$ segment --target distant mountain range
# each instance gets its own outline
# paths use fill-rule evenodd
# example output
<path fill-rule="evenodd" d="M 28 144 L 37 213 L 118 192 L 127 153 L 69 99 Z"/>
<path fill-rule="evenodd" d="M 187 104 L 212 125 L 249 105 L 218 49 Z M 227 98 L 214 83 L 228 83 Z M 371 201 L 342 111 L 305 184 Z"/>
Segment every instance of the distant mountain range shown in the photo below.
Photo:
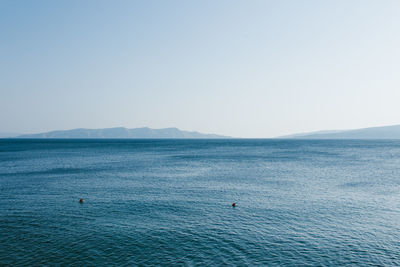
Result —
<path fill-rule="evenodd" d="M 118 127 L 116 128 L 94 129 L 86 129 L 82 128 L 69 130 L 63 130 L 34 134 L 27 134 L 16 136 L 16 138 L 132 138 L 145 139 L 149 138 L 158 139 L 158 138 L 162 139 L 166 138 L 177 139 L 202 139 L 225 138 L 230 138 L 227 136 L 212 134 L 205 134 L 193 131 L 183 131 L 176 128 L 152 129 L 147 127 L 130 129 L 122 127 Z"/>
<path fill-rule="evenodd" d="M 21 135 L 20 133 L 16 133 L 4 132 L 0 132 L 0 138 L 11 138 Z"/>
<path fill-rule="evenodd" d="M 0 138 L 113 138 L 162 139 L 168 138 L 175 139 L 205 139 L 230 138 L 232 137 L 213 134 L 206 134 L 193 131 L 185 131 L 175 128 L 153 129 L 147 127 L 130 129 L 122 127 L 115 127 L 117 128 L 94 129 L 86 129 L 82 128 L 69 130 L 63 130 L 34 134 L 26 134 L 22 135 L 14 133 L 0 133 Z M 276 138 L 291 139 L 400 139 L 400 125 L 396 125 L 390 126 L 365 128 L 352 130 L 344 130 L 322 131 L 303 133 L 281 136 Z"/>
<path fill-rule="evenodd" d="M 278 137 L 280 138 L 299 139 L 400 139 L 400 125 L 391 126 L 375 127 L 350 130 L 322 131 L 306 133 L 296 134 Z"/>

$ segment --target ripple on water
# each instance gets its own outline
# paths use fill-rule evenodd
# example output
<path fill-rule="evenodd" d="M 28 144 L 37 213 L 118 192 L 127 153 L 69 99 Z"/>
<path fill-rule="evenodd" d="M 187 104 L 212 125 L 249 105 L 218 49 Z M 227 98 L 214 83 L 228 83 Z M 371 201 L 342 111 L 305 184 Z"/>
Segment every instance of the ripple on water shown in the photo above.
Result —
<path fill-rule="evenodd" d="M 103 266 L 128 265 L 192 266 L 196 265 L 293 266 L 321 265 L 330 266 L 400 265 L 400 211 L 399 182 L 400 142 L 352 141 L 225 140 L 201 141 L 158 140 L 66 141 L 16 141 L 0 142 L 0 240 L 0 265 L 12 266 L 49 265 Z M 82 205 L 77 202 L 80 198 L 86 199 Z M 232 208 L 232 202 L 238 202 L 237 207 Z"/>

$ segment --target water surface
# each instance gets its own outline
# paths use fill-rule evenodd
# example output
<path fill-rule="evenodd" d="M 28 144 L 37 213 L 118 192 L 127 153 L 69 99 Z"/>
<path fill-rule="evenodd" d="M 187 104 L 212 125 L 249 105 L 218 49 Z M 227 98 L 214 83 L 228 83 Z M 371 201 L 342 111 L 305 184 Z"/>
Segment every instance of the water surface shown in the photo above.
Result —
<path fill-rule="evenodd" d="M 343 265 L 400 265 L 400 141 L 257 140 L 4 140 L 0 141 L 0 265 L 70 265 L 83 266 L 140 265 L 316 265 L 336 266 Z M 237 202 L 237 207 L 232 209 L 231 202 Z M 84 205 L 79 203 L 80 197 L 85 199 Z"/>

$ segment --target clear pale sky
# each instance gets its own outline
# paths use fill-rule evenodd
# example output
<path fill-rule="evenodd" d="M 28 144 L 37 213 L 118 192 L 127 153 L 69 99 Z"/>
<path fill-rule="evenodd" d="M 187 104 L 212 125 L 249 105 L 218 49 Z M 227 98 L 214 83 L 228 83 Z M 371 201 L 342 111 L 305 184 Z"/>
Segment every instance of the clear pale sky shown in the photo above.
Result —
<path fill-rule="evenodd" d="M 48 1 L 34 0 L 28 1 L 0 0 L 0 132 L 32 133 L 59 129 L 123 127 L 133 128 L 147 126 L 153 128 L 177 127 L 181 129 L 243 137 L 271 137 L 298 132 L 331 129 L 347 129 L 396 124 L 400 123 L 400 0 L 382 0 L 288 1 L 284 0 L 264 1 L 214 1 L 112 1 L 88 0 Z"/>

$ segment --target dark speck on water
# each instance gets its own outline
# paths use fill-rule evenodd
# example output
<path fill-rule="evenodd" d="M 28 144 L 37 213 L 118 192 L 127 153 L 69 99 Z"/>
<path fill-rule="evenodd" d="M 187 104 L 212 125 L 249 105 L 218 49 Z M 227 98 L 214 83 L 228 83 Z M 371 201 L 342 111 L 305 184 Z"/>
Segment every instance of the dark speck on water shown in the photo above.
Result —
<path fill-rule="evenodd" d="M 123 140 L 23 140 L 1 139 L 0 144 L 0 266 L 142 266 L 147 265 L 170 266 L 215 266 L 219 265 L 260 266 L 400 266 L 400 141 L 322 140 Z M 240 209 L 231 209 L 225 204 L 240 200 Z M 79 199 L 91 199 L 86 205 L 79 205 Z"/>

